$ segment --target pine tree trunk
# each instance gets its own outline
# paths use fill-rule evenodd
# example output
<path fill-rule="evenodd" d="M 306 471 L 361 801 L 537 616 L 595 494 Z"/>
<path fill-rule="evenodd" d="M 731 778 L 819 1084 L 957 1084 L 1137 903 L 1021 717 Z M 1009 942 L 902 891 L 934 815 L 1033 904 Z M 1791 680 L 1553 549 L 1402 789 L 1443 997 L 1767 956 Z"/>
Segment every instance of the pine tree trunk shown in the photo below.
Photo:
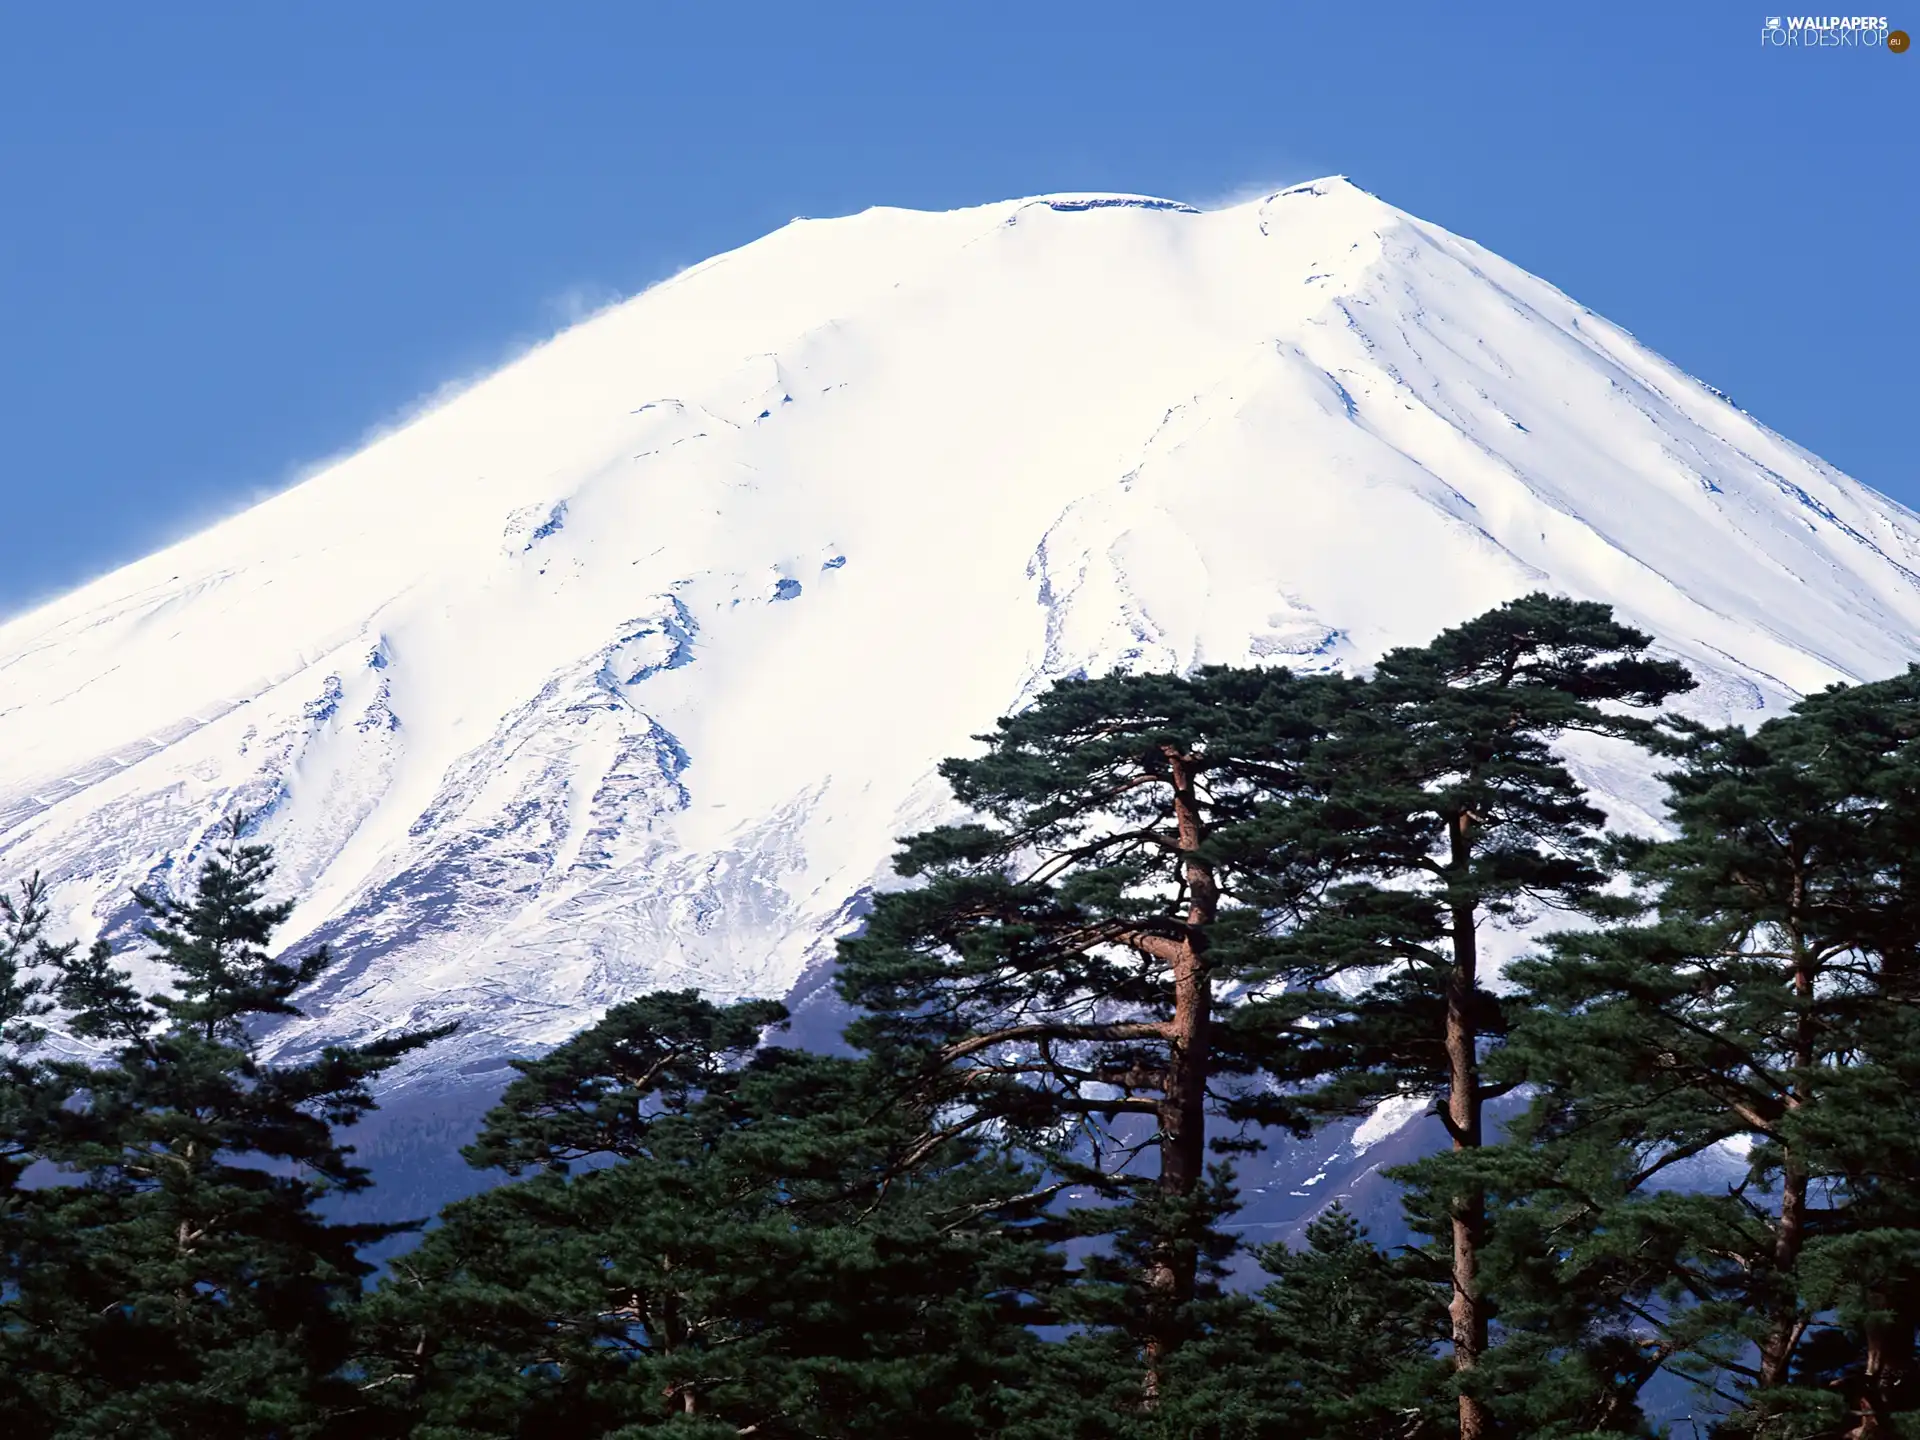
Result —
<path fill-rule="evenodd" d="M 1773 1263 L 1775 1275 L 1783 1286 L 1794 1268 L 1803 1242 L 1807 1204 L 1808 1176 L 1789 1146 L 1784 1161 L 1780 1218 L 1775 1236 Z M 1801 1329 L 1796 1298 L 1790 1293 L 1777 1303 L 1776 1313 L 1762 1348 L 1759 1384 L 1764 1389 L 1786 1384 L 1790 1375 L 1792 1355 Z"/>
<path fill-rule="evenodd" d="M 1848 1440 L 1886 1440 L 1894 1434 L 1890 1422 L 1905 1401 L 1905 1379 L 1912 1366 L 1915 1333 L 1909 1320 L 1872 1320 L 1867 1323 L 1864 1383 L 1858 1422 L 1848 1435 Z M 1877 1293 L 1870 1297 L 1877 1308 L 1890 1308 L 1891 1296 Z"/>
<path fill-rule="evenodd" d="M 1804 1163 L 1789 1140 L 1782 1142 L 1782 1197 L 1772 1259 L 1776 1282 L 1785 1287 L 1761 1350 L 1759 1384 L 1763 1390 L 1788 1383 L 1793 1355 L 1802 1330 L 1798 1299 L 1791 1281 L 1804 1243 L 1808 1196 L 1808 1177 Z M 1796 1075 L 1788 1086 L 1784 1106 L 1789 1113 L 1804 1105 L 1804 1079 L 1814 1063 L 1814 1022 L 1810 1007 L 1814 993 L 1813 963 L 1797 921 L 1803 898 L 1802 882 L 1796 878 L 1789 923 L 1795 998 L 1800 1008 L 1795 1027 L 1794 1060 Z"/>
<path fill-rule="evenodd" d="M 1470 901 L 1451 906 L 1453 965 L 1447 986 L 1445 1047 L 1449 1071 L 1447 1103 L 1448 1126 L 1455 1151 L 1479 1149 L 1483 1142 L 1475 1012 L 1477 980 L 1477 942 L 1474 907 Z M 1479 1291 L 1478 1260 L 1485 1227 L 1485 1197 L 1477 1188 L 1451 1196 L 1452 1296 L 1450 1307 L 1454 1371 L 1460 1377 L 1473 1370 L 1487 1347 L 1488 1323 Z M 1459 1396 L 1459 1433 L 1462 1440 L 1484 1440 L 1490 1426 L 1485 1406 L 1478 1397 L 1464 1392 Z M 1471 860 L 1470 818 L 1462 815 L 1451 823 L 1451 873 L 1463 877 Z"/>
<path fill-rule="evenodd" d="M 1203 1177 L 1206 1152 L 1206 1090 L 1209 1073 L 1211 985 L 1205 950 L 1205 932 L 1218 913 L 1218 887 L 1210 866 L 1196 857 L 1205 835 L 1195 790 L 1192 759 L 1167 749 L 1174 794 L 1174 809 L 1188 892 L 1187 937 L 1173 966 L 1174 1003 L 1165 1080 L 1158 1109 L 1160 1188 L 1165 1195 L 1182 1198 L 1192 1195 Z M 1178 1311 L 1194 1298 L 1198 1253 L 1193 1244 L 1168 1238 L 1158 1246 L 1146 1277 L 1154 1312 L 1149 1320 L 1143 1390 L 1149 1407 L 1158 1402 L 1165 1359 L 1175 1344 Z"/>

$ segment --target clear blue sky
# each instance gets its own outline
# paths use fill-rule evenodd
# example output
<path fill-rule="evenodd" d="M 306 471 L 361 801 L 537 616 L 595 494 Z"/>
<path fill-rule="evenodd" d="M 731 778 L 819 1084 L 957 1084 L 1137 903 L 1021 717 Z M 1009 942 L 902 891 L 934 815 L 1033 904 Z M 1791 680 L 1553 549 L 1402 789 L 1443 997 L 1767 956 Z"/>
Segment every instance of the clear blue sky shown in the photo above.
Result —
<path fill-rule="evenodd" d="M 1766 0 L 1641 4 L 1022 3 L 614 3 L 57 4 L 4 0 L 0 28 L 0 611 L 10 611 L 142 553 L 277 487 L 447 383 L 492 366 L 579 312 L 802 215 L 840 214 L 877 203 L 942 208 L 1059 189 L 1128 189 L 1201 202 L 1333 171 L 1498 250 L 1631 330 L 1786 434 L 1871 484 L 1920 507 L 1914 435 L 1920 407 L 1920 53 L 1762 50 Z M 1920 34 L 1920 0 L 1882 0 L 1892 21 Z"/>

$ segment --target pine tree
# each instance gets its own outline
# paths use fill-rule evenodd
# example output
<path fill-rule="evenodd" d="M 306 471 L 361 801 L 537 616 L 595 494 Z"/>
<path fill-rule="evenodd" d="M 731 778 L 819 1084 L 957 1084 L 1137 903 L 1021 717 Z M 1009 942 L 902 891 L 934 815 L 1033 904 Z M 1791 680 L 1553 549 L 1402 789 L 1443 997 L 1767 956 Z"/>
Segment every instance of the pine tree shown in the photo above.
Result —
<path fill-rule="evenodd" d="M 917 1077 L 916 1101 L 955 1135 L 992 1127 L 1043 1160 L 1061 1189 L 1072 1186 L 1104 1201 L 1077 1221 L 1108 1244 L 1090 1263 L 1087 1321 L 1102 1309 L 1136 1349 L 1135 1396 L 1156 1404 L 1165 1361 L 1179 1345 L 1225 1249 L 1216 1224 L 1232 1203 L 1229 1177 L 1209 1170 L 1212 1121 L 1298 1123 L 1298 1114 L 1264 1076 L 1284 1069 L 1293 1000 L 1260 993 L 1273 977 L 1271 919 L 1290 893 L 1268 813 L 1296 796 L 1307 755 L 1351 687 L 1344 679 L 1213 668 L 1188 679 L 1150 675 L 1064 681 L 996 728 L 979 759 L 945 761 L 940 770 L 974 818 L 909 838 L 895 867 L 919 886 L 879 897 L 863 935 L 841 944 L 840 993 L 864 1014 L 847 1033 L 897 1074 Z M 1241 898 L 1257 884 L 1260 906 Z"/>
<path fill-rule="evenodd" d="M 0 892 L 0 1208 L 0 1223 L 11 1223 L 15 1210 L 15 1198 L 23 1172 L 32 1164 L 45 1118 L 45 1085 L 34 1054 L 47 1034 L 42 1022 L 54 1005 L 48 993 L 53 969 L 63 954 L 47 943 L 43 934 L 48 916 L 45 888 L 37 875 L 21 885 L 18 898 Z"/>
<path fill-rule="evenodd" d="M 1138 1426 L 1138 1436 L 1185 1440 L 1426 1440 L 1450 1433 L 1443 1364 L 1436 1358 L 1433 1337 L 1446 1316 L 1422 1256 L 1392 1256 L 1372 1244 L 1356 1219 L 1337 1203 L 1307 1225 L 1302 1249 L 1270 1244 L 1255 1252 L 1269 1281 L 1258 1293 L 1226 1305 L 1206 1332 L 1174 1358 L 1169 1404 Z"/>
<path fill-rule="evenodd" d="M 1317 1102 L 1328 1111 L 1350 1112 L 1389 1095 L 1433 1090 L 1455 1154 L 1411 1170 L 1406 1178 L 1438 1195 L 1438 1204 L 1416 1212 L 1432 1225 L 1451 1267 L 1451 1332 L 1462 1440 L 1481 1440 L 1492 1424 L 1479 1367 L 1488 1345 L 1491 1303 L 1478 1274 L 1489 1219 L 1478 1153 L 1486 1141 L 1485 1106 L 1508 1088 L 1482 1078 L 1483 1054 L 1503 1031 L 1502 1007 L 1487 988 L 1479 953 L 1481 927 L 1543 904 L 1573 914 L 1607 912 L 1598 836 L 1604 820 L 1551 747 L 1564 734 L 1644 737 L 1649 722 L 1626 711 L 1653 706 L 1692 684 L 1683 667 L 1646 657 L 1651 638 L 1617 622 L 1606 606 L 1535 594 L 1446 631 L 1425 647 L 1390 651 L 1315 756 L 1319 802 L 1284 812 L 1294 828 L 1276 841 L 1321 867 L 1327 886 L 1288 936 L 1293 976 L 1323 1001 L 1313 1044 L 1326 1077 Z"/>
<path fill-rule="evenodd" d="M 1658 1278 L 1621 1266 L 1589 1302 L 1631 1312 L 1662 1353 L 1719 1389 L 1734 1406 L 1716 1432 L 1728 1436 L 1887 1436 L 1920 1430 L 1913 1364 L 1917 1311 L 1909 1297 L 1920 1270 L 1920 986 L 1920 668 L 1894 680 L 1815 694 L 1753 733 L 1675 725 L 1678 767 L 1668 778 L 1675 838 L 1638 848 L 1633 868 L 1649 913 L 1600 933 L 1561 936 L 1544 955 L 1515 968 L 1530 1003 L 1515 1034 L 1514 1061 L 1543 1091 L 1523 1129 L 1568 1178 L 1556 1202 L 1566 1228 L 1590 1255 L 1658 1257 Z M 1739 1182 L 1718 1192 L 1677 1192 L 1664 1178 L 1689 1159 L 1743 1155 Z"/>
<path fill-rule="evenodd" d="M 45 888 L 37 876 L 21 885 L 17 897 L 0 892 L 0 1411 L 23 1436 L 45 1433 L 52 1423 L 17 1363 L 24 1349 L 14 1309 L 6 1300 L 17 1293 L 35 1246 L 36 1214 L 30 1190 L 22 1184 L 59 1124 L 65 1095 L 37 1053 L 47 1034 L 43 1021 L 53 1007 L 49 994 L 54 968 L 64 953 L 47 944 L 43 934 L 48 916 Z"/>
<path fill-rule="evenodd" d="M 234 819 L 201 869 L 191 899 L 139 896 L 151 922 L 145 934 L 178 981 L 174 992 L 143 999 L 103 946 L 63 954 L 57 993 L 72 1033 L 111 1049 L 112 1063 L 51 1062 L 45 1069 L 66 1097 L 64 1129 L 37 1142 L 37 1154 L 66 1173 L 28 1195 L 28 1242 L 5 1305 L 10 1367 L 56 1435 L 306 1436 L 320 1434 L 351 1393 L 339 1370 L 351 1353 L 348 1310 L 371 1267 L 358 1256 L 360 1246 L 406 1227 L 335 1225 L 321 1214 L 325 1199 L 369 1184 L 337 1132 L 372 1108 L 369 1082 L 441 1032 L 415 1032 L 360 1046 L 330 1046 L 304 1062 L 274 1063 L 263 1058 L 253 1021 L 299 1013 L 292 997 L 331 963 L 324 948 L 291 962 L 272 958 L 267 941 L 292 907 L 264 901 L 272 870 L 268 848 L 245 841 L 243 820 Z"/>
<path fill-rule="evenodd" d="M 388 1406 L 391 1428 L 420 1435 L 615 1436 L 659 1428 L 683 1435 L 794 1437 L 974 1436 L 989 1434 L 1029 1365 L 1033 1292 L 1047 1288 L 1058 1265 L 1043 1243 L 1052 1233 L 1025 1173 L 961 1140 L 932 1146 L 904 1173 L 895 1160 L 926 1127 L 859 1061 L 759 1046 L 761 1032 L 786 1018 L 779 1004 L 750 1000 L 723 1007 L 679 991 L 617 1005 L 600 1023 L 520 1071 L 467 1155 L 524 1178 L 453 1206 L 417 1249 L 397 1259 L 370 1312 L 366 1393 Z"/>

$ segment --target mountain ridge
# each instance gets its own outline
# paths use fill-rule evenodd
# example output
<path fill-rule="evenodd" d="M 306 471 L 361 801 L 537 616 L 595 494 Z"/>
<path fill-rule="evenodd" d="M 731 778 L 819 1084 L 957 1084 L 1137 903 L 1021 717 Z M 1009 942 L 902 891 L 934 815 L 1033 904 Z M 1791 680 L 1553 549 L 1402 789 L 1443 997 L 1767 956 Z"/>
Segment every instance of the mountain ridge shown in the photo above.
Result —
<path fill-rule="evenodd" d="M 347 958 L 281 1040 L 293 1048 L 454 1018 L 464 1025 L 412 1078 L 482 1073 L 561 1039 L 626 994 L 691 983 L 719 996 L 784 993 L 824 961 L 886 870 L 895 837 L 949 813 L 932 764 L 1062 674 L 1222 662 L 1353 668 L 1530 588 L 1610 601 L 1701 676 L 1697 714 L 1756 719 L 1822 684 L 1885 674 L 1920 656 L 1920 519 L 1785 440 L 1563 293 L 1478 246 L 1331 177 L 1217 211 L 1137 195 L 1048 195 L 941 213 L 885 209 L 792 224 L 600 313 L 289 491 L 0 627 L 0 858 L 51 880 L 68 934 L 127 933 L 131 887 L 171 885 L 231 809 L 255 811 L 300 907 L 285 938 L 335 943 Z M 1645 762 L 1597 748 L 1574 758 L 1620 824 L 1655 824 L 1658 792 Z"/>

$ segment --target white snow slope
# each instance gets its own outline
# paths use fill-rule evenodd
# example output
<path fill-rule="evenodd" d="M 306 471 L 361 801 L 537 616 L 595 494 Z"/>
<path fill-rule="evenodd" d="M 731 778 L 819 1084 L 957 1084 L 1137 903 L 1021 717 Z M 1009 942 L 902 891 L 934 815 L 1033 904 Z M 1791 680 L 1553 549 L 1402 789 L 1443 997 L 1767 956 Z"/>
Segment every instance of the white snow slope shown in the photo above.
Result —
<path fill-rule="evenodd" d="M 942 813 L 933 764 L 1057 676 L 1121 665 L 1181 669 L 1208 662 L 1353 666 L 1536 587 L 1609 601 L 1702 675 L 1697 712 L 1746 720 L 1834 680 L 1887 675 L 1920 654 L 1920 520 L 1783 439 L 1541 280 L 1338 179 L 1212 213 L 1134 196 L 1054 196 L 939 214 L 887 210 L 791 225 L 589 320 L 354 456 L 228 521 L 0 627 L 0 874 L 52 878 L 70 934 L 125 930 L 130 887 L 171 883 L 231 809 L 257 810 L 299 907 L 286 938 L 330 939 L 346 958 L 290 1042 L 461 1018 L 464 1031 L 429 1060 L 444 1075 L 555 1043 L 623 996 L 691 984 L 720 997 L 782 993 L 844 933 L 903 833 Z M 1647 823 L 1647 767 L 1588 756 L 1586 775 L 1626 824 Z"/>

